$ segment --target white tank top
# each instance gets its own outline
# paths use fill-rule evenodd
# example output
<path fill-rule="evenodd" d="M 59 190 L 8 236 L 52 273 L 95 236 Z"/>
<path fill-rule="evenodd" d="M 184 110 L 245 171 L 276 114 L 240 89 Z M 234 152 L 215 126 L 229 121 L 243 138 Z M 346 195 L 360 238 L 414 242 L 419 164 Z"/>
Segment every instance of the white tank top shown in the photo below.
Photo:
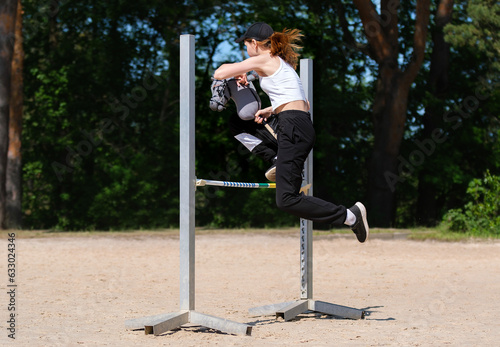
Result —
<path fill-rule="evenodd" d="M 260 77 L 260 86 L 269 97 L 270 99 L 273 111 L 280 106 L 291 101 L 302 100 L 307 102 L 300 78 L 292 66 L 285 62 L 282 58 L 278 57 L 280 61 L 280 66 L 272 75 L 264 77 Z"/>

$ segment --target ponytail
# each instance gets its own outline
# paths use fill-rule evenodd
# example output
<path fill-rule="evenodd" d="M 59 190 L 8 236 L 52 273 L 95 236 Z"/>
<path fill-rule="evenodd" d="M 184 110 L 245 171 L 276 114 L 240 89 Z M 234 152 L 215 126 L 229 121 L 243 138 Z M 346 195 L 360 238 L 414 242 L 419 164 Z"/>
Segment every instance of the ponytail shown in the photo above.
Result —
<path fill-rule="evenodd" d="M 300 44 L 302 35 L 298 29 L 286 29 L 281 32 L 276 32 L 268 38 L 270 45 L 270 51 L 271 55 L 280 57 L 289 64 L 290 64 L 295 70 L 298 62 L 298 58 L 300 55 L 297 51 L 303 47 L 298 44 Z"/>

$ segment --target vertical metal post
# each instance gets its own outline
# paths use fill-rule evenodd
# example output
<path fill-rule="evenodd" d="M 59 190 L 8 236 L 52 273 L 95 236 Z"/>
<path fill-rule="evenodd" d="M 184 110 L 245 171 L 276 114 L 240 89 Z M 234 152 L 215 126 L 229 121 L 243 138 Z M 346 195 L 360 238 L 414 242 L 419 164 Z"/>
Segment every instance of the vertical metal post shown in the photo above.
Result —
<path fill-rule="evenodd" d="M 180 310 L 195 310 L 195 199 L 195 185 L 196 181 L 195 172 L 195 40 L 193 35 L 181 35 L 180 40 L 180 151 Z"/>
<path fill-rule="evenodd" d="M 193 35 L 180 35 L 180 173 L 180 301 L 180 311 L 175 313 L 163 314 L 128 320 L 124 323 L 128 329 L 139 329 L 143 327 L 146 334 L 161 335 L 167 331 L 179 328 L 188 323 L 205 327 L 231 334 L 246 335 L 251 335 L 252 326 L 205 314 L 195 311 L 195 189 L 196 185 L 195 168 L 195 40 Z"/>
<path fill-rule="evenodd" d="M 301 299 L 313 299 L 313 224 L 310 220 L 300 219 L 300 258 L 301 286 Z M 310 104 L 310 108 L 311 122 L 313 119 L 313 59 L 300 59 L 300 77 L 307 98 Z M 305 163 L 304 172 L 304 179 L 306 184 L 313 183 L 313 152 L 312 149 Z M 307 194 L 309 195 L 313 195 L 313 187 L 312 185 Z"/>

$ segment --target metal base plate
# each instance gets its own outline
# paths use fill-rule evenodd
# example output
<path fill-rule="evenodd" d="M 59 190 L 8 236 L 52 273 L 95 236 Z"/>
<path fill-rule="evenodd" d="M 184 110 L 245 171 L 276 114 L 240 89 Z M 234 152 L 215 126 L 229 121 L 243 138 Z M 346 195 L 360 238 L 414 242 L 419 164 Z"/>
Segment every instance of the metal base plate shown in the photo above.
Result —
<path fill-rule="evenodd" d="M 152 316 L 128 320 L 125 323 L 126 328 L 132 330 L 144 328 L 146 334 L 153 334 L 156 336 L 171 330 L 181 328 L 181 326 L 189 323 L 206 327 L 226 333 L 238 335 L 251 335 L 252 327 L 246 324 L 236 322 L 201 313 L 192 310 L 190 311 L 182 311 L 174 313 L 156 315 Z"/>
<path fill-rule="evenodd" d="M 366 313 L 362 310 L 353 308 L 310 299 L 303 299 L 294 301 L 262 306 L 249 309 L 249 314 L 253 316 L 262 316 L 275 314 L 277 318 L 282 318 L 286 321 L 293 319 L 300 314 L 310 311 L 350 319 L 363 319 Z"/>

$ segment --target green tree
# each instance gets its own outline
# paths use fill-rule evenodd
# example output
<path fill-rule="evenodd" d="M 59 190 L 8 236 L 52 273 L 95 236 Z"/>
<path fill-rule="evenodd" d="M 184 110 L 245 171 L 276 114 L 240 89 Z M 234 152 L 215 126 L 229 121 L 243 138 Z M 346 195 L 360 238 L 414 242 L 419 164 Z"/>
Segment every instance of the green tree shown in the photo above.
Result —
<path fill-rule="evenodd" d="M 486 58 L 489 66 L 488 72 L 493 80 L 497 82 L 500 75 L 500 63 L 499 59 L 500 51 L 500 4 L 494 0 L 469 0 L 466 9 L 469 20 L 463 23 L 455 24 L 450 23 L 444 28 L 446 35 L 444 39 L 455 47 L 467 47 L 477 50 L 477 53 Z"/>
<path fill-rule="evenodd" d="M 26 89 L 25 175 L 25 210 L 29 223 L 34 227 L 51 227 L 70 229 L 145 227 L 158 224 L 169 213 L 168 209 L 156 202 L 162 195 L 176 190 L 164 176 L 164 172 L 172 172 L 172 162 L 161 155 L 170 151 L 175 139 L 175 127 L 169 126 L 176 121 L 168 118 L 175 114 L 175 109 L 169 109 L 159 118 L 162 101 L 175 105 L 175 91 L 171 99 L 165 100 L 175 85 L 169 79 L 162 50 L 176 45 L 165 45 L 160 36 L 146 20 L 148 8 L 139 3 L 115 1 L 88 6 L 85 2 L 66 2 L 55 8 L 40 6 L 38 2 L 26 2 L 27 24 L 26 41 L 31 51 L 27 52 L 26 69 L 31 73 Z"/>
<path fill-rule="evenodd" d="M 377 62 L 378 70 L 375 96 L 373 107 L 374 131 L 374 145 L 372 157 L 370 161 L 369 184 L 369 204 L 371 208 L 371 221 L 375 226 L 393 226 L 396 207 L 395 195 L 396 183 L 400 180 L 398 169 L 398 158 L 406 126 L 407 106 L 410 88 L 416 77 L 424 60 L 430 9 L 430 0 L 416 0 L 413 47 L 409 48 L 400 40 L 400 31 L 408 28 L 403 26 L 409 23 L 407 17 L 403 22 L 401 17 L 406 14 L 403 9 L 411 4 L 401 3 L 397 0 L 381 0 L 379 13 L 371 0 L 358 0 L 353 2 L 357 8 L 364 27 L 368 44 L 367 54 Z M 404 64 L 401 64 L 400 55 L 405 52 Z"/>
<path fill-rule="evenodd" d="M 434 21 L 431 26 L 432 52 L 430 55 L 430 66 L 425 89 L 426 95 L 426 100 L 425 111 L 422 117 L 422 130 L 418 140 L 420 144 L 432 140 L 435 147 L 436 145 L 432 139 L 436 135 L 435 131 L 442 126 L 440 119 L 443 113 L 443 107 L 450 88 L 449 81 L 450 46 L 444 39 L 443 27 L 451 22 L 454 0 L 440 0 L 435 8 Z M 439 188 L 442 184 L 436 174 L 437 170 L 441 165 L 437 156 L 428 156 L 425 163 L 418 174 L 418 184 L 416 213 L 415 220 L 424 225 L 431 226 L 436 224 L 439 219 L 438 196 Z"/>
<path fill-rule="evenodd" d="M 48 7 L 36 1 L 26 1 L 26 46 L 31 48 L 27 53 L 26 68 L 29 78 L 26 82 L 26 115 L 24 180 L 25 184 L 24 208 L 27 221 L 32 227 L 71 229 L 102 229 L 168 226 L 177 224 L 178 166 L 178 105 L 180 101 L 178 96 L 179 34 L 192 33 L 197 37 L 197 90 L 207 90 L 197 95 L 198 115 L 207 112 L 210 77 L 206 70 L 213 44 L 208 18 L 215 19 L 213 1 L 206 2 L 114 1 L 89 5 L 85 2 L 60 2 L 58 6 Z M 211 132 L 199 131 L 211 137 L 209 149 L 219 146 L 216 127 L 211 127 Z M 221 156 L 224 152 L 219 149 L 211 153 Z M 204 118 L 198 116 L 199 124 L 203 126 Z"/>
<path fill-rule="evenodd" d="M 408 128 L 400 155 L 408 162 L 409 157 L 420 158 L 419 165 L 409 165 L 404 168 L 404 182 L 399 185 L 397 196 L 399 202 L 397 213 L 397 225 L 432 225 L 441 220 L 444 213 L 451 208 L 461 207 L 465 204 L 465 193 L 468 184 L 473 178 L 481 176 L 487 170 L 497 174 L 500 158 L 498 137 L 499 123 L 496 110 L 498 106 L 498 92 L 491 71 L 490 60 L 473 46 L 457 46 L 444 40 L 445 33 L 448 27 L 473 22 L 467 13 L 467 1 L 455 1 L 453 12 L 445 11 L 452 9 L 444 1 L 440 1 L 435 9 L 434 20 L 431 24 L 432 42 L 428 50 L 429 64 L 424 64 L 422 72 L 415 81 L 415 87 L 409 102 Z"/>
<path fill-rule="evenodd" d="M 463 208 L 453 209 L 447 212 L 443 220 L 449 225 L 450 230 L 460 232 L 466 232 L 474 236 L 485 235 L 492 235 L 500 236 L 500 206 L 498 202 L 500 199 L 500 176 L 493 176 L 488 170 L 482 179 L 473 179 L 469 184 L 467 190 L 467 202 Z"/>

